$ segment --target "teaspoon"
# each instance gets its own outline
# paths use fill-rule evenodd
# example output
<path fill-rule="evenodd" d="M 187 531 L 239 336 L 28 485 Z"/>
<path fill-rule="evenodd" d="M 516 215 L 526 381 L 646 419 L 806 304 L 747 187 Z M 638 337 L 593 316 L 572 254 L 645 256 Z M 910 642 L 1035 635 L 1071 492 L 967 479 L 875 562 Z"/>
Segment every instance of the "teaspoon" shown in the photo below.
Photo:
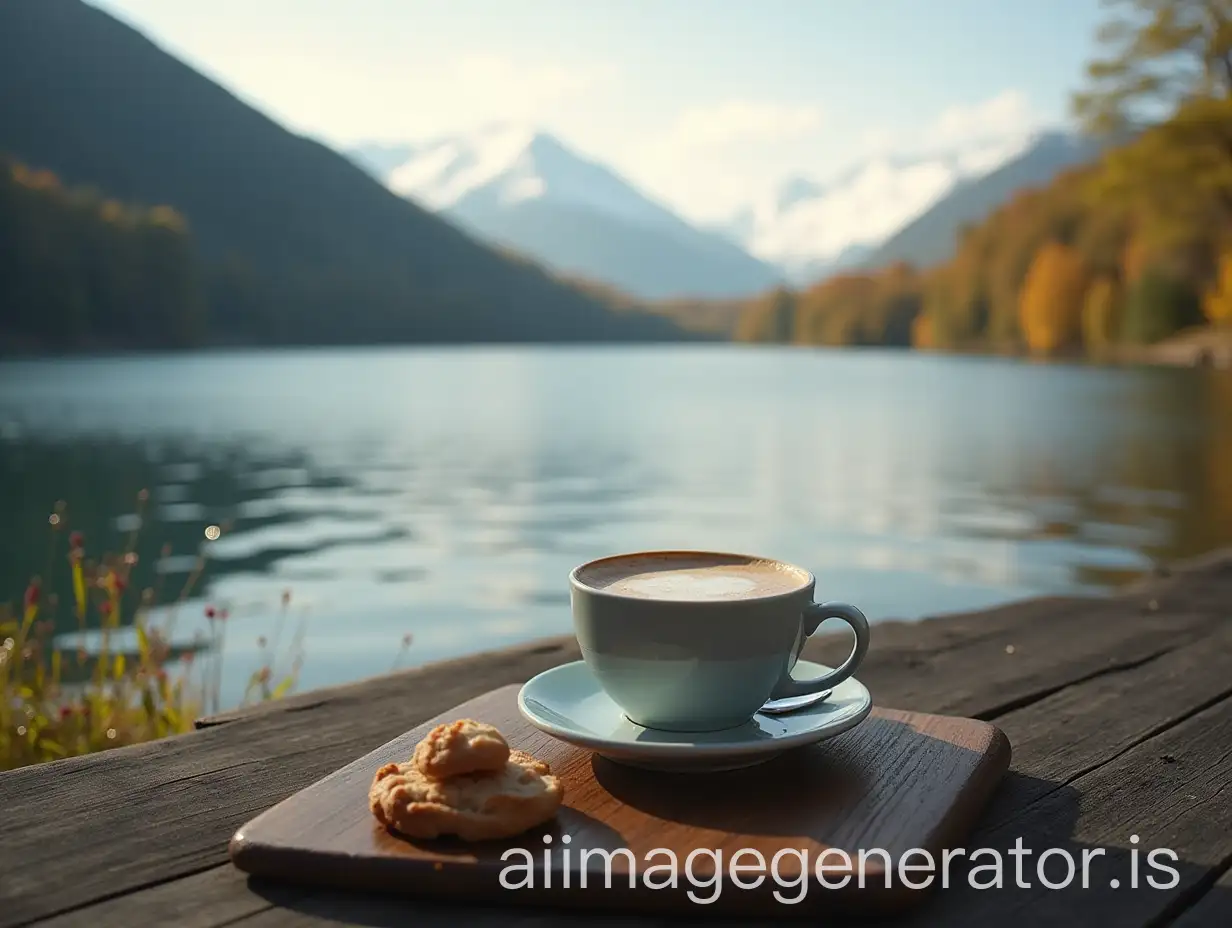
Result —
<path fill-rule="evenodd" d="M 759 711 L 764 714 L 775 715 L 785 714 L 802 709 L 824 700 L 832 694 L 832 690 L 824 690 L 817 693 L 768 700 Z"/>

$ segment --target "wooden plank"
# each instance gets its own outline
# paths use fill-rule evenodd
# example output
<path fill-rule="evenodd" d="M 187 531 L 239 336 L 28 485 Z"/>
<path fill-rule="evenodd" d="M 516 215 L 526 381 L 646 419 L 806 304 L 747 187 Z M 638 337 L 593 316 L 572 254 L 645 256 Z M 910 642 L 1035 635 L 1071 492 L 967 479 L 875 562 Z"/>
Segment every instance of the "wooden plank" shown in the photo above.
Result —
<path fill-rule="evenodd" d="M 271 902 L 250 888 L 247 876 L 229 865 L 221 865 L 202 872 L 121 895 L 38 922 L 39 928 L 138 928 L 142 926 L 173 926 L 177 928 L 217 928 L 238 922 L 272 906 Z"/>
<path fill-rule="evenodd" d="M 901 924 L 965 928 L 1005 922 L 1081 928 L 1094 924 L 1110 928 L 1150 925 L 1188 907 L 1232 860 L 1232 797 L 1226 789 L 1232 778 L 1232 700 L 1225 699 L 1141 743 L 1120 756 L 1029 803 L 1008 818 L 973 834 L 970 847 L 997 850 L 1006 866 L 1002 889 L 972 889 L 966 877 L 935 897 L 936 905 Z M 1075 882 L 1063 890 L 1050 890 L 1039 878 L 1037 864 L 1045 850 L 1063 850 L 1075 863 Z M 1150 855 L 1159 848 L 1176 852 L 1176 860 L 1156 859 L 1175 870 L 1176 885 L 1166 886 L 1172 875 L 1152 867 Z M 1032 852 L 1025 862 L 1025 886 L 1019 885 L 1011 852 L 1020 838 L 1022 847 Z M 1065 878 L 1063 859 L 1057 856 L 1043 875 L 1055 883 Z M 1091 852 L 1088 888 L 1081 888 L 1083 852 Z M 1009 790 L 1025 775 L 1012 773 L 1006 780 Z M 1150 885 L 1149 878 L 1165 882 L 1161 888 Z"/>
<path fill-rule="evenodd" d="M 307 712 L 261 718 L 215 728 L 163 744 L 114 753 L 126 758 L 115 782 L 131 784 L 133 808 L 141 808 L 150 824 L 134 828 L 130 809 L 104 802 L 57 827 L 56 817 L 81 805 L 73 791 L 93 778 L 88 771 L 69 769 L 53 777 L 29 774 L 21 791 L 11 786 L 15 777 L 0 778 L 0 792 L 16 801 L 7 802 L 7 822 L 15 839 L 0 844 L 0 895 L 13 901 L 0 912 L 0 923 L 9 926 L 190 871 L 192 865 L 223 864 L 227 837 L 249 816 L 417 723 L 414 707 L 403 702 L 400 717 L 355 715 L 345 720 Z M 1070 798 L 1082 785 L 1076 778 L 1141 743 L 1176 720 L 1187 718 L 1227 692 L 1228 645 L 1226 626 L 1223 633 L 1136 667 L 1091 679 L 1000 718 L 1014 745 L 1014 771 L 988 815 L 996 823 L 1061 785 Z M 145 892 L 107 903 L 117 925 L 140 923 Z M 237 787 L 220 785 L 221 767 L 247 760 L 258 775 Z M 207 807 L 208 818 L 182 827 L 174 819 L 186 807 Z M 302 753 L 284 763 L 256 761 L 293 749 Z M 415 906 L 415 919 L 429 925 L 432 908 Z M 343 905 L 313 894 L 302 905 Z M 98 755 L 75 766 L 86 768 L 103 763 Z M 199 750 L 185 752 L 183 744 L 201 738 Z M 402 902 L 392 910 L 405 920 L 409 910 Z M 295 893 L 265 889 L 284 901 Z M 15 892 L 14 877 L 27 881 L 21 893 Z M 378 903 L 364 903 L 361 910 L 377 912 Z M 456 924 L 457 908 L 447 910 Z"/>
<path fill-rule="evenodd" d="M 1228 928 L 1232 923 L 1232 870 L 1226 870 L 1220 878 L 1190 907 L 1182 912 L 1173 924 L 1173 928 Z"/>
<path fill-rule="evenodd" d="M 1232 665 L 1232 621 L 1202 640 L 1168 653 L 1130 672 L 1107 674 L 1061 690 L 1029 706 L 1000 716 L 997 722 L 1014 746 L 1014 770 L 1020 776 L 1014 788 L 1003 791 L 987 814 L 995 822 L 1119 756 L 1170 727 L 1232 695 L 1232 676 L 1225 669 Z"/>
<path fill-rule="evenodd" d="M 1001 889 L 971 890 L 961 860 L 952 868 L 950 888 L 940 890 L 923 910 L 893 923 L 908 928 L 959 928 L 992 924 L 1135 928 L 1161 924 L 1199 899 L 1182 928 L 1223 928 L 1224 896 L 1199 895 L 1210 875 L 1232 859 L 1232 806 L 1221 791 L 1232 775 L 1232 713 L 1226 701 L 1139 745 L 1111 763 L 1078 778 L 1074 786 L 1027 807 L 1016 821 L 977 833 L 966 847 L 999 849 L 1003 865 Z M 405 900 L 325 891 L 304 891 L 265 884 L 254 889 L 271 906 L 237 923 L 245 928 L 295 928 L 339 926 L 395 927 L 413 920 L 417 926 L 476 925 L 580 925 L 583 918 L 566 913 L 522 913 L 517 909 L 425 903 L 408 906 Z M 1073 856 L 1079 882 L 1083 851 L 1104 853 L 1089 858 L 1090 887 L 1049 890 L 1041 885 L 1033 866 L 1042 851 L 1059 847 Z M 1181 883 L 1174 889 L 1153 889 L 1146 878 L 1167 879 L 1169 874 L 1147 867 L 1147 853 L 1162 846 L 1179 851 L 1180 862 L 1162 861 L 1176 868 Z M 1032 856 L 1025 858 L 1026 889 L 1017 887 L 1013 850 L 1017 836 Z M 1132 888 L 1132 834 L 1139 835 L 1139 887 Z M 676 924 L 669 918 L 620 919 L 621 924 L 645 926 Z M 1174 765 L 1150 762 L 1165 752 L 1179 759 Z M 1044 874 L 1054 881 L 1064 879 L 1061 867 L 1049 867 Z M 1115 877 L 1123 883 L 1115 891 L 1107 884 Z"/>
<path fill-rule="evenodd" d="M 641 771 L 610 763 L 540 732 L 521 717 L 517 704 L 519 687 L 510 685 L 459 705 L 350 764 L 244 825 L 230 846 L 234 861 L 248 873 L 312 885 L 409 893 L 420 898 L 440 894 L 459 900 L 527 905 L 545 903 L 655 912 L 694 910 L 688 891 L 716 897 L 706 910 L 772 914 L 782 906 L 772 895 L 802 878 L 810 879 L 809 863 L 790 855 L 768 870 L 778 853 L 801 854 L 810 862 L 829 849 L 844 853 L 846 872 L 863 874 L 868 884 L 824 893 L 820 884 L 800 908 L 833 910 L 839 904 L 862 911 L 902 909 L 921 902 L 920 894 L 884 885 L 883 870 L 914 847 L 939 855 L 945 840 L 963 840 L 1009 764 L 1009 745 L 1000 731 L 986 722 L 882 709 L 850 732 L 750 768 L 722 773 L 678 775 Z M 407 759 L 433 726 L 460 718 L 473 718 L 497 726 L 511 745 L 548 763 L 564 787 L 565 803 L 551 822 L 509 840 L 473 843 L 412 841 L 396 837 L 377 825 L 368 807 L 367 792 L 377 768 Z M 662 849 L 682 866 L 696 852 L 719 856 L 700 860 L 699 879 L 724 881 L 720 886 L 633 887 L 650 855 Z M 739 851 L 762 862 L 762 885 L 750 890 L 729 884 L 723 863 Z M 511 849 L 521 850 L 536 866 L 532 885 L 513 894 L 500 883 Z M 602 857 L 587 865 L 585 853 L 630 853 L 610 866 L 615 885 L 603 886 Z M 860 867 L 860 854 L 870 848 L 890 855 L 890 864 L 875 857 Z"/>

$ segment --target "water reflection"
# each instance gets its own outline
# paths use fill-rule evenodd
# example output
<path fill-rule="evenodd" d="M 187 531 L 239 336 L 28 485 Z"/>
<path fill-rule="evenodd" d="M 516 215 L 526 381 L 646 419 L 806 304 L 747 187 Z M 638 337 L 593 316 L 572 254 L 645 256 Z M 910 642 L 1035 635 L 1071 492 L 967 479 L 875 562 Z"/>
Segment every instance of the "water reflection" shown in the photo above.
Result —
<path fill-rule="evenodd" d="M 47 514 L 59 498 L 93 550 L 118 547 L 131 525 L 137 491 L 148 487 L 152 497 L 139 542 L 139 583 L 174 591 L 194 567 L 207 524 L 229 526 L 209 554 L 197 593 L 181 607 L 177 635 L 205 633 L 204 603 L 228 602 L 234 618 L 227 640 L 228 698 L 237 698 L 262 638 L 274 634 L 284 589 L 310 618 L 303 686 L 331 683 L 387 669 L 404 633 L 414 633 L 413 661 L 430 660 L 569 629 L 566 573 L 578 561 L 617 550 L 683 546 L 765 552 L 815 569 L 823 596 L 856 601 L 875 619 L 972 608 L 1035 593 L 1103 590 L 1136 575 L 1154 560 L 1186 557 L 1232 541 L 1232 375 L 1215 371 L 1101 369 L 892 354 L 701 348 L 697 349 L 302 352 L 0 364 L 0 512 L 9 530 L 0 537 L 0 579 L 15 598 L 35 572 L 63 583 L 65 565 L 48 554 Z"/>

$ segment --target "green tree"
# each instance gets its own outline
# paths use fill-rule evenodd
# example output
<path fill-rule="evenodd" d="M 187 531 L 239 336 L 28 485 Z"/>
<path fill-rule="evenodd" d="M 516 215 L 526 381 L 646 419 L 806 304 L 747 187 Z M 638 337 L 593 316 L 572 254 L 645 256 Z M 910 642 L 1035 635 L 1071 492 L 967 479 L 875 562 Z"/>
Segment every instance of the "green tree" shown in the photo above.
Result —
<path fill-rule="evenodd" d="M 1090 192 L 1096 203 L 1150 219 L 1139 232 L 1166 247 L 1191 248 L 1201 227 L 1214 225 L 1224 229 L 1232 224 L 1232 0 L 1104 0 L 1111 13 L 1097 35 L 1107 53 L 1088 65 L 1089 88 L 1074 96 L 1074 110 L 1093 132 L 1122 135 L 1148 126 L 1136 143 L 1111 151 Z"/>
<path fill-rule="evenodd" d="M 1087 65 L 1088 88 L 1074 96 L 1074 110 L 1093 131 L 1119 133 L 1170 118 L 1185 104 L 1194 100 L 1226 100 L 1232 97 L 1232 0 L 1103 0 L 1109 15 L 1098 31 L 1097 39 L 1106 51 Z"/>
<path fill-rule="evenodd" d="M 1203 320 L 1199 297 L 1193 287 L 1173 274 L 1156 267 L 1146 270 L 1128 294 L 1125 306 L 1122 330 L 1124 340 L 1135 344 L 1149 344 L 1167 337 L 1188 326 L 1199 324 Z"/>

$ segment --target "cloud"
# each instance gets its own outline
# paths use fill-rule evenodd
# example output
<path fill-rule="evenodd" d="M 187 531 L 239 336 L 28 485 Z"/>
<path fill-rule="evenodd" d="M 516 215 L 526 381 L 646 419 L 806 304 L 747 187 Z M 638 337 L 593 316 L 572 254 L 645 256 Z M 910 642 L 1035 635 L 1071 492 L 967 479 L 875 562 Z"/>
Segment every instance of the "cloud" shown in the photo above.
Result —
<path fill-rule="evenodd" d="M 734 99 L 713 104 L 688 108 L 680 114 L 664 141 L 665 147 L 690 150 L 728 146 L 740 142 L 779 142 L 797 140 L 815 133 L 823 124 L 823 108 L 810 104 L 794 104 Z"/>
<path fill-rule="evenodd" d="M 925 133 L 937 144 L 957 146 L 1025 133 L 1037 128 L 1041 120 L 1022 91 L 1015 89 L 1008 89 L 988 99 L 972 104 L 958 104 L 945 108 Z"/>
<path fill-rule="evenodd" d="M 978 161 L 997 157 L 989 151 L 999 151 L 1039 129 L 1044 121 L 1021 90 L 1010 88 L 985 99 L 969 103 L 958 103 L 950 105 L 921 127 L 912 129 L 877 127 L 866 131 L 862 136 L 864 155 L 871 156 L 882 154 L 913 155 L 944 152 L 960 158 L 970 156 Z"/>

